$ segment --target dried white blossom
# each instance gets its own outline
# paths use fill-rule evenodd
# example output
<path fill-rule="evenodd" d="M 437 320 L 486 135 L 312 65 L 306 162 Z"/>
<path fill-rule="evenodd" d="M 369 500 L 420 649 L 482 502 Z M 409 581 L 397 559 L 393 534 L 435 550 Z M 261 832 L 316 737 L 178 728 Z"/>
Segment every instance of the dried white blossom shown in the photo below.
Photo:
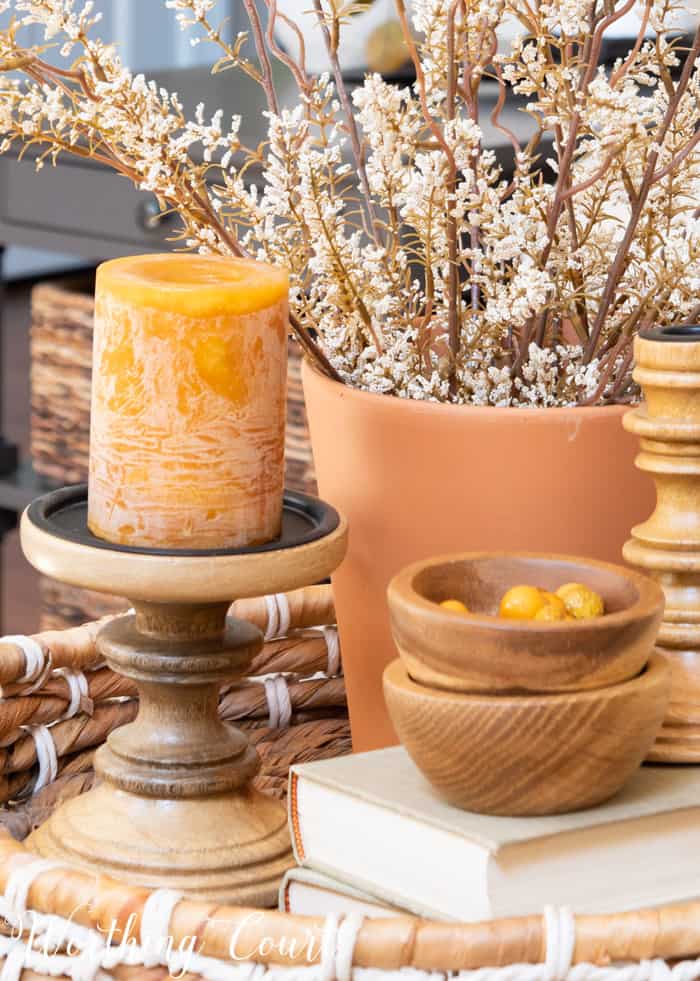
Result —
<path fill-rule="evenodd" d="M 630 341 L 642 324 L 684 324 L 700 316 L 700 40 L 690 74 L 679 76 L 683 52 L 672 34 L 685 5 L 679 0 L 637 0 L 639 37 L 611 69 L 586 61 L 625 6 L 623 0 L 398 0 L 399 15 L 413 20 L 405 42 L 418 67 L 415 83 L 398 87 L 372 73 L 350 93 L 336 87 L 333 39 L 342 33 L 352 5 L 320 0 L 329 45 L 330 74 L 312 77 L 275 42 L 274 22 L 268 26 L 258 9 L 279 17 L 273 0 L 247 5 L 252 30 L 229 42 L 215 16 L 217 0 L 165 0 L 182 29 L 220 49 L 215 70 L 238 69 L 260 84 L 267 98 L 267 140 L 259 148 L 242 145 L 242 121 L 200 104 L 188 120 L 178 96 L 127 70 L 112 47 L 96 38 L 94 4 L 69 0 L 0 0 L 0 11 L 12 8 L 17 17 L 0 36 L 0 153 L 17 143 L 38 145 L 37 168 L 64 152 L 90 156 L 113 167 L 181 216 L 183 243 L 196 251 L 257 257 L 289 267 L 294 323 L 313 333 L 323 354 L 344 380 L 369 391 L 405 398 L 498 406 L 547 407 L 631 398 Z M 542 140 L 512 150 L 513 172 L 505 177 L 494 151 L 484 148 L 485 127 L 498 125 L 499 106 L 485 119 L 478 91 L 487 82 L 499 97 L 519 97 Z M 22 29 L 36 23 L 68 62 L 63 71 L 50 67 L 42 50 L 22 44 Z M 280 101 L 270 64 L 284 60 L 300 91 L 296 105 Z M 507 21 L 522 27 L 507 53 L 498 50 L 497 30 Z"/>

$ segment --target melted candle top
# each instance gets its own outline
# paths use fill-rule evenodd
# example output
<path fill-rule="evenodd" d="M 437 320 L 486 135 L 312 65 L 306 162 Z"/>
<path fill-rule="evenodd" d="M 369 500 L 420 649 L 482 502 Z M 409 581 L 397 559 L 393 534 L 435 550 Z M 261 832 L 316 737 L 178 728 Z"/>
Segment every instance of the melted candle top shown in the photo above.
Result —
<path fill-rule="evenodd" d="M 175 253 L 132 256 L 110 261 L 101 265 L 97 272 L 97 286 L 115 297 L 138 307 L 153 308 L 197 318 L 229 314 L 246 314 L 267 308 L 286 296 L 289 284 L 288 271 L 284 268 L 245 259 Z"/>

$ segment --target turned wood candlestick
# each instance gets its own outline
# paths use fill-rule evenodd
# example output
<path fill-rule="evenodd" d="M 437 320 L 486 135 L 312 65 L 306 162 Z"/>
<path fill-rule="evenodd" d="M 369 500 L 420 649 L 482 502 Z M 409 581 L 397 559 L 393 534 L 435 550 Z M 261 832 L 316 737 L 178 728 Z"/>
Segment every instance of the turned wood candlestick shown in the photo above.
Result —
<path fill-rule="evenodd" d="M 242 678 L 263 642 L 258 627 L 226 616 L 232 599 L 287 591 L 326 578 L 342 560 L 346 546 L 346 524 L 331 507 L 304 495 L 286 493 L 282 534 L 278 540 L 262 546 L 233 550 L 179 551 L 113 545 L 94 537 L 87 529 L 87 494 L 83 486 L 51 493 L 33 503 L 21 518 L 22 547 L 29 561 L 43 573 L 73 585 L 128 596 L 136 611 L 108 623 L 100 632 L 96 644 L 113 670 L 137 682 L 141 702 L 136 722 L 114 731 L 94 759 L 100 783 L 90 792 L 65 804 L 31 838 L 31 848 L 41 854 L 142 886 L 174 888 L 198 899 L 249 905 L 273 905 L 282 873 L 293 864 L 284 805 L 252 789 L 251 781 L 259 767 L 259 758 L 242 731 L 219 720 L 219 686 Z"/>
<path fill-rule="evenodd" d="M 672 671 L 672 694 L 665 721 L 649 759 L 658 762 L 700 762 L 700 326 L 678 328 L 668 327 L 642 331 L 635 341 L 635 367 L 633 376 L 642 388 L 646 401 L 624 416 L 624 427 L 639 436 L 641 450 L 635 465 L 652 476 L 657 487 L 657 506 L 648 520 L 632 529 L 632 539 L 623 547 L 624 558 L 657 580 L 665 592 L 666 607 L 657 645 L 670 660 Z"/>

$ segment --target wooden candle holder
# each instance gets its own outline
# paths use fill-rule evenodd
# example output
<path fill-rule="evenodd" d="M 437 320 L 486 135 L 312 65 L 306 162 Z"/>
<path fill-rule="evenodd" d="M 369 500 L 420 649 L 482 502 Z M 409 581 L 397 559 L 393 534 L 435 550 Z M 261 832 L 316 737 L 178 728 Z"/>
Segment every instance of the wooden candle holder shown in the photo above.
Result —
<path fill-rule="evenodd" d="M 185 552 L 110 545 L 91 535 L 86 525 L 87 495 L 83 486 L 52 493 L 34 502 L 21 518 L 22 547 L 29 561 L 43 573 L 73 585 L 129 596 L 136 612 L 106 624 L 96 643 L 112 669 L 137 682 L 141 703 L 136 721 L 112 733 L 94 758 L 100 784 L 90 792 L 65 804 L 31 837 L 32 850 L 142 887 L 179 889 L 192 898 L 256 906 L 274 904 L 281 874 L 293 863 L 284 805 L 250 787 L 260 764 L 256 753 L 241 730 L 221 722 L 217 713 L 220 684 L 240 680 L 262 644 L 262 633 L 252 624 L 225 616 L 232 599 L 287 591 L 319 580 L 332 573 L 345 555 L 347 524 L 331 507 L 304 495 L 286 493 L 282 536 L 277 541 L 257 548 Z"/>
<path fill-rule="evenodd" d="M 625 415 L 624 428 L 640 437 L 640 451 L 635 464 L 652 476 L 656 485 L 657 506 L 648 520 L 632 529 L 632 538 L 623 548 L 624 559 L 657 580 L 665 592 L 666 607 L 657 645 L 670 660 L 672 671 L 672 689 L 670 705 L 661 732 L 649 757 L 651 761 L 681 763 L 700 762 L 700 326 L 679 328 L 668 327 L 642 331 L 636 339 L 634 377 L 643 389 L 645 402 Z"/>

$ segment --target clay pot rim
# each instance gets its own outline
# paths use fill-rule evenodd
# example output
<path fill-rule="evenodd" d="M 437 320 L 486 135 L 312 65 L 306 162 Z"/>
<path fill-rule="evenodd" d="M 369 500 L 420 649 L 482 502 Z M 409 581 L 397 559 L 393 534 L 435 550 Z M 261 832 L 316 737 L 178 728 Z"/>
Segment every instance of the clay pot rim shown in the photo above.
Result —
<path fill-rule="evenodd" d="M 330 378 L 321 372 L 308 358 L 304 357 L 302 361 L 302 377 L 307 373 L 313 375 L 318 382 L 335 391 L 337 395 L 346 392 L 352 393 L 352 397 L 369 404 L 380 403 L 387 407 L 392 404 L 410 407 L 413 412 L 425 414 L 454 413 L 456 409 L 468 411 L 473 415 L 491 416 L 495 413 L 522 417 L 522 413 L 527 413 L 527 418 L 537 422 L 552 421 L 552 414 L 556 413 L 559 422 L 568 415 L 589 417 L 620 416 L 634 408 L 634 404 L 619 404 L 600 406 L 556 406 L 548 407 L 478 406 L 474 405 L 437 402 L 424 400 L 400 398 L 392 395 L 371 392 L 349 385 L 345 385 Z"/>
<path fill-rule="evenodd" d="M 386 668 L 383 675 L 383 683 L 403 692 L 408 697 L 423 697 L 453 704 L 474 706 L 481 704 L 507 711 L 512 708 L 555 708 L 562 703 L 607 701 L 615 697 L 629 695 L 632 690 L 637 694 L 646 693 L 650 688 L 654 688 L 670 674 L 671 666 L 667 659 L 658 651 L 654 651 L 642 671 L 632 678 L 603 687 L 578 691 L 517 693 L 499 692 L 461 692 L 424 685 L 414 679 L 400 658 L 393 660 Z"/>
<path fill-rule="evenodd" d="M 663 611 L 665 600 L 661 587 L 649 577 L 620 565 L 566 554 L 528 552 L 476 551 L 444 554 L 417 561 L 405 567 L 390 580 L 387 592 L 391 611 L 398 610 L 404 612 L 412 607 L 420 612 L 422 617 L 432 617 L 436 622 L 449 623 L 453 628 L 463 624 L 466 633 L 477 627 L 497 632 L 524 632 L 530 636 L 550 637 L 565 633 L 605 631 L 615 627 L 619 628 L 654 613 Z M 414 583 L 418 575 L 427 569 L 442 565 L 451 565 L 459 562 L 498 558 L 509 559 L 534 559 L 542 561 L 570 563 L 584 572 L 586 568 L 594 568 L 617 575 L 631 583 L 637 591 L 638 597 L 629 607 L 596 618 L 558 621 L 545 621 L 510 619 L 474 612 L 463 613 L 445 609 L 416 590 Z"/>

